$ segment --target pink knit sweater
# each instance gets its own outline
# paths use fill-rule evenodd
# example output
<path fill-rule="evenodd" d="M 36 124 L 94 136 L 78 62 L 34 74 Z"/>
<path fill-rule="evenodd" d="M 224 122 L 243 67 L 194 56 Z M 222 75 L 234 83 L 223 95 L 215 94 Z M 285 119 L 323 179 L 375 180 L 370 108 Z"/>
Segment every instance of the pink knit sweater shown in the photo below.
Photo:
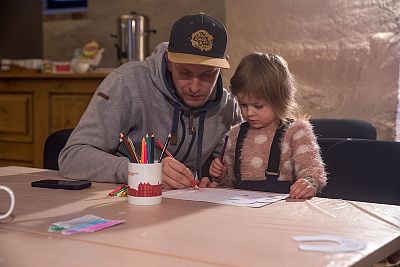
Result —
<path fill-rule="evenodd" d="M 292 177 L 296 177 L 296 179 L 303 178 L 310 181 L 318 192 L 326 185 L 326 175 L 323 162 L 321 158 L 318 145 L 310 123 L 304 120 L 299 120 L 294 122 L 286 129 L 281 142 L 280 176 L 277 180 L 286 181 L 292 181 Z M 277 127 L 273 125 L 259 129 L 249 129 L 243 142 L 243 149 L 241 155 L 241 180 L 265 180 L 265 169 L 267 168 L 269 155 L 272 142 Z M 232 186 L 235 179 L 234 172 L 234 156 L 240 125 L 235 125 L 229 133 L 229 137 L 224 158 L 228 165 L 228 173 L 226 178 L 219 181 L 222 186 Z"/>

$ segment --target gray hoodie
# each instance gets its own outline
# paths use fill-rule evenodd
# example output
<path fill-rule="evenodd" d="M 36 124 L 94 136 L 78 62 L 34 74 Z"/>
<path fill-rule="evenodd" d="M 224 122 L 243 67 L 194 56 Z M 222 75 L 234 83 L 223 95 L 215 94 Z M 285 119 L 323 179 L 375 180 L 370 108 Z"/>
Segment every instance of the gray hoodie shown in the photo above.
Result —
<path fill-rule="evenodd" d="M 240 111 L 237 103 L 233 96 L 224 88 L 220 76 L 214 90 L 214 99 L 210 100 L 201 108 L 191 109 L 184 105 L 176 94 L 170 74 L 166 67 L 165 51 L 168 43 L 161 43 L 145 61 L 136 61 L 127 63 L 116 69 L 107 76 L 96 91 L 88 107 L 77 126 L 72 133 L 66 145 L 59 155 L 60 174 L 64 177 L 102 182 L 108 182 L 127 183 L 127 172 L 128 158 L 124 157 L 119 139 L 119 132 L 123 133 L 131 138 L 137 151 L 141 152 L 141 139 L 147 133 L 153 133 L 163 143 L 170 132 L 177 137 L 177 145 L 169 145 L 168 150 L 178 160 L 186 165 L 193 173 L 198 171 L 211 155 L 221 150 L 223 137 L 231 127 L 241 121 Z M 195 135 L 189 132 L 189 117 L 192 117 L 196 131 Z M 159 157 L 161 151 L 156 147 L 155 152 L 155 159 Z"/>

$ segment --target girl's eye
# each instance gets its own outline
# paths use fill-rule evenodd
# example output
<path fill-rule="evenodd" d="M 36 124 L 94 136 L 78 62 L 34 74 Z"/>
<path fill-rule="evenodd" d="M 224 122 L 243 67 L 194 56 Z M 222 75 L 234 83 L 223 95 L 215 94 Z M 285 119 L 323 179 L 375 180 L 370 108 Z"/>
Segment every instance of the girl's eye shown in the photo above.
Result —
<path fill-rule="evenodd" d="M 241 108 L 244 108 L 248 106 L 245 104 L 239 104 L 240 109 Z"/>
<path fill-rule="evenodd" d="M 255 105 L 255 108 L 257 109 L 261 109 L 265 106 L 261 105 Z"/>

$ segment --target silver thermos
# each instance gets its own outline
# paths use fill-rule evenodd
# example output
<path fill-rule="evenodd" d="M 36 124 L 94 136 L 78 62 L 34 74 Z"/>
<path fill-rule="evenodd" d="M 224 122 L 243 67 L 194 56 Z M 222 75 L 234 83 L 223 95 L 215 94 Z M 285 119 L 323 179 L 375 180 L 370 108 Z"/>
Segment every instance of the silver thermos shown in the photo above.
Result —
<path fill-rule="evenodd" d="M 121 64 L 125 63 L 129 61 L 142 60 L 149 55 L 149 33 L 155 33 L 156 31 L 148 28 L 149 24 L 149 20 L 147 16 L 138 14 L 136 12 L 132 12 L 129 14 L 124 14 L 119 16 L 117 22 L 117 35 L 112 35 L 112 37 L 116 37 L 118 42 L 115 46 L 117 49 L 117 58 Z"/>

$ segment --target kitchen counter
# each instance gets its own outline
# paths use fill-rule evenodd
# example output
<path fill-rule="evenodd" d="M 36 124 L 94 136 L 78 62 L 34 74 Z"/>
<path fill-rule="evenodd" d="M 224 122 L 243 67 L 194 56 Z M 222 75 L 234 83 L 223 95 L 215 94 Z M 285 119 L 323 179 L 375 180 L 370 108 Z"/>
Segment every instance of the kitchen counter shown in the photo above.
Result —
<path fill-rule="evenodd" d="M 42 168 L 43 164 L 43 150 L 45 141 L 49 134 L 60 129 L 71 128 L 76 126 L 90 101 L 93 94 L 102 81 L 111 71 L 110 69 L 98 69 L 98 70 L 81 74 L 74 73 L 60 74 L 25 72 L 0 72 L 0 166 L 9 166 L 7 165 L 34 167 Z"/>
<path fill-rule="evenodd" d="M 99 69 L 92 71 L 84 73 L 42 73 L 26 71 L 0 71 L 0 79 L 7 78 L 31 79 L 55 79 L 59 78 L 68 79 L 96 78 L 105 78 L 113 69 Z"/>

